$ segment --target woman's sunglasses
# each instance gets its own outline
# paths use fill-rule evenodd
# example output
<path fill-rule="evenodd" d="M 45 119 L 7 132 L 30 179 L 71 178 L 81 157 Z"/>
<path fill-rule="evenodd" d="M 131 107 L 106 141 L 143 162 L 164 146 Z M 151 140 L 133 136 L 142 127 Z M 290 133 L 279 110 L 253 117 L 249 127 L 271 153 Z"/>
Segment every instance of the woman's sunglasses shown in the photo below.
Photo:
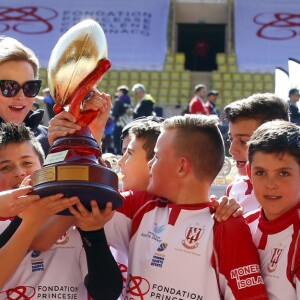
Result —
<path fill-rule="evenodd" d="M 31 98 L 36 96 L 39 92 L 42 82 L 41 80 L 33 80 L 27 81 L 21 86 L 17 81 L 11 80 L 0 80 L 0 88 L 3 96 L 8 98 L 14 96 L 22 89 L 25 96 Z"/>

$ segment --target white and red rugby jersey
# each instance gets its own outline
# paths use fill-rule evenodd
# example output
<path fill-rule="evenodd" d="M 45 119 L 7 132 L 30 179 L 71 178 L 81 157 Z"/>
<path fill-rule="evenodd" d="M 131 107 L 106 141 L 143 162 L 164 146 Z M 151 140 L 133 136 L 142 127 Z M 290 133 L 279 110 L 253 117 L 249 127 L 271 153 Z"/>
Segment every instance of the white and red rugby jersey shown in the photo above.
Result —
<path fill-rule="evenodd" d="M 299 204 L 277 219 L 273 221 L 266 221 L 261 210 L 250 213 L 246 216 L 246 220 L 249 226 L 255 243 L 259 251 L 261 263 L 262 272 L 265 284 L 267 288 L 268 295 L 270 300 L 283 300 L 281 299 L 295 300 L 300 299 L 300 282 L 299 284 L 300 275 L 300 203 Z"/>
<path fill-rule="evenodd" d="M 259 257 L 248 227 L 242 217 L 232 218 L 225 222 L 218 223 L 213 219 L 210 203 L 205 203 L 193 205 L 176 205 L 164 200 L 155 197 L 145 192 L 126 192 L 124 204 L 117 211 L 111 221 L 106 224 L 105 229 L 108 242 L 115 248 L 124 252 L 128 251 L 128 276 L 124 299 L 131 300 L 162 299 L 180 299 L 184 300 L 197 299 L 268 299 L 260 272 Z"/>
<path fill-rule="evenodd" d="M 226 196 L 233 198 L 243 207 L 245 213 L 255 210 L 260 207 L 260 205 L 257 200 L 254 194 L 253 187 L 249 177 L 245 176 L 240 177 L 229 184 L 226 190 Z"/>
<path fill-rule="evenodd" d="M 73 227 L 68 230 L 66 234 L 61 238 L 48 250 L 44 252 L 29 251 L 14 274 L 4 286 L 0 290 L 0 300 L 15 299 L 26 299 L 30 300 L 51 299 L 77 299 L 83 300 L 88 299 L 87 291 L 84 285 L 84 279 L 87 273 L 87 268 L 86 255 L 83 247 L 81 238 L 79 232 Z M 10 221 L 2 221 L 0 224 L 0 233 L 8 226 Z"/>

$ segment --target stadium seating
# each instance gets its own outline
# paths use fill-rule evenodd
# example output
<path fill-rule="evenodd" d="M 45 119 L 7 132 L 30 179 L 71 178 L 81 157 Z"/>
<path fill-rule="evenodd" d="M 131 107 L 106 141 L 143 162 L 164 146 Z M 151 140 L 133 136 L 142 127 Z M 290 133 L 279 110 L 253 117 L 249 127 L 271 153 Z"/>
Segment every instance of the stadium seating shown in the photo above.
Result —
<path fill-rule="evenodd" d="M 219 91 L 219 103 L 225 105 L 230 102 L 244 97 L 247 97 L 254 93 L 267 92 L 274 92 L 274 75 L 270 73 L 256 73 L 238 72 L 236 57 L 234 53 L 227 54 L 223 53 L 216 53 L 217 70 L 212 72 L 212 88 Z"/>

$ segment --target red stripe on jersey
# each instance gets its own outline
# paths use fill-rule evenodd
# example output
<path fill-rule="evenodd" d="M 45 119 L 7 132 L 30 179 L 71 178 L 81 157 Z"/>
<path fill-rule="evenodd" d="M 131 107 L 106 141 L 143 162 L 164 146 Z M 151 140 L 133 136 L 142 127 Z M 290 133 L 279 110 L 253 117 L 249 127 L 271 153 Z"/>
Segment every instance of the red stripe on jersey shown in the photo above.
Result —
<path fill-rule="evenodd" d="M 299 229 L 300 219 L 297 219 L 299 220 L 298 221 L 294 223 L 294 231 L 292 237 L 292 241 L 290 245 L 288 255 L 287 276 L 288 279 L 295 289 L 296 285 L 294 279 L 293 281 L 294 276 L 297 276 L 299 281 L 300 274 L 299 270 L 297 275 L 296 269 L 297 270 L 299 269 L 299 265 L 300 249 L 299 242 L 300 244 L 300 234 Z M 299 208 L 298 210 L 298 218 L 299 218 Z"/>

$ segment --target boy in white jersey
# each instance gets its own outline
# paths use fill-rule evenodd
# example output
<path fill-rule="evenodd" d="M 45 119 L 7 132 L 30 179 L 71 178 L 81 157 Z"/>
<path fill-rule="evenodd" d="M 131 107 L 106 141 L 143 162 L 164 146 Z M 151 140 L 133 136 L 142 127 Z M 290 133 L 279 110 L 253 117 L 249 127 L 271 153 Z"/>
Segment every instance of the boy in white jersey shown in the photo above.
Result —
<path fill-rule="evenodd" d="M 222 136 L 218 129 L 216 116 L 186 115 L 173 117 L 163 122 L 163 130 L 158 139 L 155 149 L 155 157 L 148 163 L 151 168 L 148 192 L 124 192 L 126 198 L 122 207 L 118 209 L 111 221 L 107 223 L 105 229 L 109 243 L 117 249 L 128 253 L 129 261 L 127 282 L 125 299 L 171 299 L 175 297 L 185 300 L 192 299 L 268 299 L 260 273 L 259 259 L 248 228 L 241 218 L 233 218 L 218 224 L 214 219 L 212 205 L 209 201 L 208 196 L 210 185 L 223 166 L 224 156 L 224 148 Z M 80 211 L 70 209 L 80 222 L 85 220 L 81 212 L 84 208 L 79 202 Z M 85 215 L 92 214 L 96 219 L 101 217 L 96 206 L 92 212 L 85 211 Z"/>
<path fill-rule="evenodd" d="M 249 143 L 249 151 L 248 155 L 249 163 L 248 171 L 252 182 L 255 195 L 262 208 L 255 212 L 249 213 L 246 220 L 249 224 L 252 233 L 253 239 L 259 251 L 261 263 L 262 273 L 270 300 L 279 300 L 283 299 L 294 300 L 300 299 L 300 188 L 299 184 L 300 180 L 300 127 L 290 122 L 276 120 L 261 125 L 253 134 Z"/>
<path fill-rule="evenodd" d="M 228 134 L 230 142 L 229 152 L 236 164 L 239 174 L 239 178 L 236 179 L 227 187 L 226 194 L 229 198 L 233 198 L 242 205 L 245 213 L 259 207 L 259 205 L 253 193 L 252 185 L 247 175 L 246 169 L 248 148 L 247 143 L 255 129 L 265 122 L 277 119 L 288 120 L 288 105 L 285 101 L 270 93 L 265 93 L 263 94 L 255 94 L 245 99 L 235 101 L 231 103 L 224 108 L 225 116 L 229 124 L 229 130 Z"/>
<path fill-rule="evenodd" d="M 25 195 L 31 191 L 32 187 L 28 186 L 26 187 L 21 187 L 15 190 L 11 190 L 3 192 L 0 192 L 0 202 L 7 202 L 12 201 L 14 203 L 18 200 L 23 203 L 23 206 L 16 205 L 17 209 L 4 210 L 4 215 L 10 212 L 14 212 L 20 210 L 22 211 L 22 223 L 16 231 L 13 236 L 9 236 L 9 241 L 3 246 L 1 242 L 0 257 L 0 263 L 1 267 L 0 278 L 0 289 L 4 284 L 15 271 L 25 256 L 35 235 L 45 221 L 54 214 L 57 213 L 63 209 L 67 208 L 79 201 L 79 199 L 74 197 L 70 199 L 67 198 L 63 199 L 61 195 L 51 196 L 39 199 L 39 196 L 35 195 Z M 0 240 L 6 239 L 5 234 L 0 235 Z M 25 203 L 22 198 L 27 198 Z M 7 208 L 10 205 L 7 203 Z"/>
<path fill-rule="evenodd" d="M 122 287 L 122 278 L 118 267 L 111 254 L 106 241 L 103 229 L 103 223 L 93 224 L 89 218 L 85 218 L 85 222 L 81 224 L 79 230 L 72 227 L 53 245 L 49 251 L 41 252 L 33 250 L 29 251 L 16 271 L 0 291 L 0 299 L 16 299 L 20 295 L 27 299 L 52 299 L 56 298 L 63 299 L 88 299 L 87 291 L 95 299 L 117 299 Z M 0 190 L 10 189 L 19 185 L 26 176 L 41 168 L 44 156 L 40 145 L 33 135 L 25 126 L 6 123 L 0 128 Z M 9 220 L 0 222 L 0 230 L 11 230 L 12 235 L 19 225 L 21 229 L 23 223 L 21 215 L 10 222 Z M 105 221 L 112 216 L 107 215 L 104 219 Z M 1 244 L 5 245 L 6 241 L 0 240 Z M 6 233 L 5 240 L 9 238 Z M 35 213 L 41 214 L 42 210 Z M 63 196 L 59 195 L 59 199 Z"/>

